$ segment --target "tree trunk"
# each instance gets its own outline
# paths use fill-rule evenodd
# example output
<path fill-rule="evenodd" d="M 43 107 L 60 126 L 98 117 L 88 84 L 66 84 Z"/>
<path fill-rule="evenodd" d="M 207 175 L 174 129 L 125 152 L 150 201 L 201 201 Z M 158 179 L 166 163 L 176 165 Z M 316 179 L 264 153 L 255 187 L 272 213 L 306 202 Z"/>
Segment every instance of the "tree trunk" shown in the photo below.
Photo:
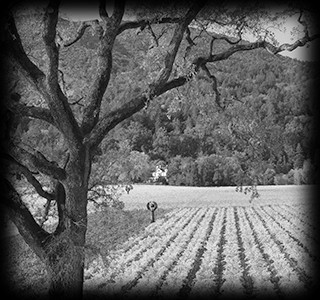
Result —
<path fill-rule="evenodd" d="M 49 283 L 49 297 L 55 299 L 81 299 L 83 290 L 83 281 L 84 259 L 84 246 L 76 246 L 72 241 L 69 232 L 67 230 L 50 243 L 50 247 L 48 255 L 47 268 Z"/>
<path fill-rule="evenodd" d="M 38 225 L 25 205 L 22 201 L 20 196 L 15 190 L 11 184 L 5 180 L 1 181 L 1 187 L 7 197 L 3 200 L 7 205 L 8 211 L 12 220 L 17 227 L 19 232 L 30 247 L 45 264 L 49 282 L 49 292 L 50 298 L 59 299 L 81 299 L 83 290 L 83 279 L 85 252 L 84 254 L 85 237 L 87 226 L 87 184 L 79 184 L 75 177 L 76 172 L 72 172 L 64 184 L 66 192 L 66 196 L 65 207 L 61 207 L 64 211 L 63 224 L 59 224 L 55 232 L 50 234 L 44 230 Z M 69 212 L 71 207 L 74 207 L 74 211 Z M 79 174 L 84 170 L 80 169 Z"/>
<path fill-rule="evenodd" d="M 49 292 L 50 298 L 77 299 L 81 299 L 83 291 L 84 267 L 85 254 L 84 250 L 87 225 L 87 202 L 88 180 L 90 172 L 90 164 L 89 153 L 85 149 L 70 159 L 67 169 L 67 179 L 62 182 L 65 189 L 66 197 L 65 204 L 60 208 L 64 214 L 61 219 L 65 223 L 58 227 L 64 231 L 57 230 L 51 239 L 46 245 L 45 250 L 47 255 L 46 262 L 48 274 L 50 282 Z"/>
<path fill-rule="evenodd" d="M 46 263 L 48 274 L 48 278 L 50 283 L 49 292 L 50 298 L 77 299 L 81 299 L 83 290 L 84 261 L 85 257 L 84 249 L 85 243 L 85 237 L 87 226 L 86 199 L 87 195 L 87 191 L 82 188 L 77 188 L 77 190 L 70 194 L 70 189 L 67 188 L 70 197 L 78 200 L 75 206 L 76 206 L 77 214 L 73 211 L 71 216 L 66 208 L 65 224 L 66 225 L 64 231 L 56 233 L 45 247 L 46 257 Z M 68 206 L 68 199 L 66 207 Z"/>

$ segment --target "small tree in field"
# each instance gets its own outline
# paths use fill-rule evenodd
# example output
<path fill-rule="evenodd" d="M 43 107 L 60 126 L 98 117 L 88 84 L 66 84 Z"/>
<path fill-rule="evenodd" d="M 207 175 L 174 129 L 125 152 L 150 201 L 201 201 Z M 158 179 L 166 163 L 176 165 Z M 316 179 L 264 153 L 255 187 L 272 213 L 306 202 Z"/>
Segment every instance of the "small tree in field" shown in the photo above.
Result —
<path fill-rule="evenodd" d="M 81 297 L 83 289 L 84 251 L 87 220 L 88 188 L 94 162 L 99 151 L 99 147 L 108 133 L 120 123 L 144 108 L 161 95 L 195 80 L 211 86 L 212 105 L 218 110 L 224 109 L 213 67 L 215 62 L 226 60 L 236 53 L 263 48 L 275 55 L 285 50 L 291 51 L 319 37 L 311 31 L 311 15 L 307 8 L 283 7 L 283 13 L 279 10 L 272 12 L 252 4 L 241 2 L 241 7 L 220 3 L 216 6 L 201 0 L 189 1 L 185 4 L 171 2 L 158 7 L 125 5 L 124 1 L 114 1 L 111 15 L 106 8 L 106 0 L 99 3 L 99 20 L 80 22 L 77 29 L 73 22 L 68 29 L 59 27 L 59 1 L 50 1 L 44 9 L 35 9 L 31 14 L 24 8 L 6 11 L 2 35 L 2 54 L 6 80 L 4 97 L 6 101 L 2 122 L 10 115 L 5 131 L 7 144 L 4 155 L 5 162 L 18 176 L 22 175 L 41 197 L 56 203 L 59 221 L 53 232 L 44 230 L 22 200 L 11 177 L 3 180 L 2 190 L 7 194 L 5 204 L 12 220 L 29 246 L 45 264 L 50 284 L 49 292 L 54 297 Z M 149 48 L 147 52 L 140 53 L 137 46 L 133 49 L 141 72 L 137 75 L 134 70 L 118 71 L 118 77 L 113 74 L 114 61 L 119 58 L 113 56 L 113 49 L 119 37 L 135 35 L 138 44 L 140 36 L 149 39 Z M 295 41 L 290 44 L 279 44 L 269 30 L 276 20 L 287 15 L 297 17 L 298 25 Z M 73 44 L 79 43 L 88 29 L 96 38 L 96 44 L 90 45 L 93 55 L 87 55 L 85 63 L 90 65 L 86 70 L 81 70 L 83 54 L 67 56 Z M 53 190 L 44 188 L 44 179 L 54 182 Z M 225 48 L 215 49 L 216 41 L 224 41 Z M 254 40 L 250 42 L 244 41 L 244 36 L 250 33 Z M 127 89 L 120 89 L 120 80 Z M 31 45 L 37 42 L 40 46 L 35 48 Z"/>

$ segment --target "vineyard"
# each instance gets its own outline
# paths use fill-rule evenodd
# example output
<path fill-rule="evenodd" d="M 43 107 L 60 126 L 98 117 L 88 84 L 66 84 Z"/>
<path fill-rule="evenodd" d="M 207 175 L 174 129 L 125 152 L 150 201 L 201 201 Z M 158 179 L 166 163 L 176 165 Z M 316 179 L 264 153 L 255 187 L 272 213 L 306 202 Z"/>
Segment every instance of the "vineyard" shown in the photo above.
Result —
<path fill-rule="evenodd" d="M 254 297 L 266 296 L 271 297 L 288 298 L 310 291 L 314 286 L 316 268 L 319 267 L 315 244 L 317 243 L 316 230 L 310 218 L 312 208 L 303 204 L 281 204 L 276 205 L 184 207 L 172 209 L 166 216 L 149 225 L 141 235 L 132 237 L 103 259 L 103 263 L 97 260 L 85 273 L 85 291 L 97 290 L 102 294 L 135 297 L 143 296 L 155 298 L 190 298 L 202 296 L 218 296 L 222 298 L 231 296 Z"/>

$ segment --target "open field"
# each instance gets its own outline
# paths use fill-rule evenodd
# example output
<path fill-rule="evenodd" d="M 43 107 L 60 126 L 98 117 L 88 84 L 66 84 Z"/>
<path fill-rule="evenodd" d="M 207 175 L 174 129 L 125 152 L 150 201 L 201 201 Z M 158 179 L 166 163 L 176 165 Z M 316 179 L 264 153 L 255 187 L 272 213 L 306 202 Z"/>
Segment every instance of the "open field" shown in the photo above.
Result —
<path fill-rule="evenodd" d="M 196 207 L 229 206 L 250 206 L 249 200 L 250 198 L 249 194 L 245 195 L 244 193 L 236 192 L 236 187 L 187 187 L 183 186 L 141 185 L 134 185 L 133 190 L 128 194 L 124 194 L 121 199 L 125 204 L 125 210 L 140 208 L 145 210 L 147 201 L 156 201 L 161 208 Z M 307 204 L 311 202 L 312 194 L 316 187 L 312 186 L 291 186 L 285 185 L 283 186 L 259 186 L 258 191 L 261 196 L 253 201 L 253 205 L 286 204 Z"/>
<path fill-rule="evenodd" d="M 240 297 L 293 297 L 310 291 L 315 285 L 315 275 L 319 262 L 315 246 L 318 242 L 314 225 L 310 219 L 312 208 L 309 202 L 311 198 L 310 187 L 260 187 L 261 197 L 250 206 L 247 195 L 235 192 L 233 188 L 207 188 L 135 186 L 133 191 L 128 195 L 123 196 L 127 209 L 144 208 L 147 201 L 154 200 L 163 208 L 172 208 L 166 216 L 149 225 L 142 234 L 133 237 L 108 254 L 107 267 L 85 282 L 86 292 L 92 290 L 100 294 L 112 294 L 131 297 L 173 297 L 183 298 L 205 296 L 227 297 L 236 295 Z"/>
<path fill-rule="evenodd" d="M 319 257 L 316 251 L 319 241 L 316 228 L 312 218 L 314 214 L 311 202 L 312 188 L 308 186 L 275 186 L 259 187 L 260 198 L 249 203 L 250 196 L 235 191 L 234 187 L 207 188 L 136 185 L 130 194 L 124 194 L 121 199 L 125 202 L 125 212 L 114 210 L 89 216 L 88 233 L 88 243 L 100 247 L 100 254 L 95 256 L 87 255 L 85 274 L 85 295 L 101 295 L 161 297 L 171 297 L 176 296 L 182 299 L 209 295 L 221 297 L 236 296 L 250 297 L 271 296 L 289 298 L 311 290 L 314 286 L 319 265 Z M 33 296 L 46 290 L 46 280 L 42 265 L 30 251 L 26 245 L 22 247 L 23 241 L 16 239 L 11 241 L 17 250 L 14 259 L 16 270 L 10 270 L 10 275 L 17 278 L 12 283 L 22 285 L 22 291 L 32 291 Z M 150 213 L 146 208 L 147 201 L 156 201 L 159 209 L 155 211 L 156 222 L 150 224 Z"/>

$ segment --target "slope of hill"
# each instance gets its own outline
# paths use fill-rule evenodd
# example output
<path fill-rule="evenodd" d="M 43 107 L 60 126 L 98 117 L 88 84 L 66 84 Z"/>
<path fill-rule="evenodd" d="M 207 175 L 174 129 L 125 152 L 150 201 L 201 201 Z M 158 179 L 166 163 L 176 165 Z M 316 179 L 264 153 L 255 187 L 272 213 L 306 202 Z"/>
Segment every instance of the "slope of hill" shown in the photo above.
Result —
<path fill-rule="evenodd" d="M 148 181 L 152 171 L 159 164 L 168 167 L 168 183 L 176 185 L 226 185 L 258 183 L 265 184 L 293 183 L 297 184 L 313 182 L 313 164 L 316 153 L 317 143 L 314 132 L 314 117 L 320 110 L 315 98 L 314 89 L 320 79 L 315 63 L 303 62 L 285 57 L 273 55 L 262 49 L 236 53 L 226 60 L 217 62 L 209 66 L 211 73 L 216 76 L 222 103 L 224 110 L 220 110 L 215 103 L 215 97 L 210 84 L 203 74 L 196 76 L 186 85 L 168 92 L 149 104 L 148 108 L 138 113 L 118 126 L 103 142 L 93 170 L 98 172 L 98 177 L 108 177 L 110 182 L 143 182 Z M 162 60 L 172 27 L 166 28 L 169 34 L 163 34 L 164 27 L 158 25 L 153 28 L 154 33 L 160 37 L 157 46 L 150 32 L 131 30 L 118 36 L 113 49 L 113 68 L 110 81 L 101 112 L 108 111 L 127 101 L 137 92 L 146 88 L 162 66 Z M 81 39 L 69 47 L 61 49 L 60 62 L 61 84 L 71 103 L 79 103 L 71 107 L 79 120 L 86 93 L 94 77 L 97 57 L 95 53 L 98 39 L 93 29 L 89 29 Z M 25 132 L 32 135 L 35 145 L 43 144 L 49 156 L 55 155 L 54 144 L 44 140 L 49 137 L 38 132 L 34 121 L 33 128 L 27 127 Z M 40 39 L 27 39 L 26 46 L 37 59 L 39 65 L 45 67 L 43 48 Z M 187 70 L 189 65 L 184 59 L 187 42 L 183 39 L 173 71 L 173 76 L 177 76 Z M 209 42 L 208 37 L 199 37 L 186 60 L 191 62 L 194 55 L 208 52 Z M 66 39 L 75 33 L 79 24 L 60 19 L 58 27 L 62 37 Z M 214 42 L 214 52 L 219 53 L 229 45 L 224 41 L 218 40 Z M 30 93 L 30 101 L 35 101 L 35 96 Z M 49 139 L 56 140 L 57 132 Z M 192 31 L 192 37 L 199 33 Z M 114 167 L 109 169 L 110 161 Z"/>

